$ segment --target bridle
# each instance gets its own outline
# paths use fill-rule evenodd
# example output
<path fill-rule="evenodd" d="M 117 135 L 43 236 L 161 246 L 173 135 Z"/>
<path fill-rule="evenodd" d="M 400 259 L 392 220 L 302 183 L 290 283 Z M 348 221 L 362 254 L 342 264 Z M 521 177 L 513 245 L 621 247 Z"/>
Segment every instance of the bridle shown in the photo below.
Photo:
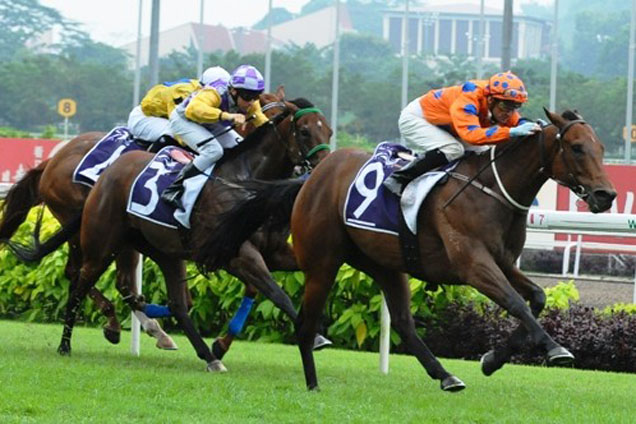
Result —
<path fill-rule="evenodd" d="M 574 124 L 583 124 L 588 125 L 583 119 L 579 119 L 568 122 L 563 128 L 561 128 L 555 137 L 558 143 L 558 150 L 557 154 L 562 156 L 571 184 L 555 178 L 552 172 L 545 173 L 547 165 L 547 158 L 545 142 L 545 136 L 543 130 L 539 134 L 538 141 L 540 153 L 541 166 L 538 173 L 544 173 L 547 177 L 568 188 L 573 191 L 576 195 L 583 199 L 588 196 L 585 188 L 576 177 L 573 171 L 573 166 L 566 156 L 563 141 L 566 133 Z M 504 197 L 512 206 L 524 212 L 528 211 L 530 207 L 522 205 L 512 198 L 505 188 L 496 167 L 496 159 L 499 157 L 495 155 L 496 145 L 491 148 L 491 165 L 494 176 L 498 186 Z"/>
<path fill-rule="evenodd" d="M 313 167 L 310 160 L 317 152 L 324 150 L 330 150 L 329 144 L 323 143 L 317 145 L 311 148 L 311 149 L 298 141 L 298 130 L 297 123 L 300 118 L 308 114 L 316 113 L 322 115 L 321 110 L 315 107 L 299 108 L 291 117 L 291 124 L 292 136 L 297 147 L 300 153 L 300 161 L 297 163 L 293 160 L 294 165 L 300 166 L 306 171 L 310 171 Z M 283 102 L 269 103 L 262 107 L 263 112 L 274 107 L 279 107 L 284 108 L 282 112 L 269 121 L 273 123 L 279 120 L 286 119 L 290 111 L 289 107 Z M 277 125 L 273 126 L 278 139 L 285 147 L 288 152 L 290 149 L 290 145 L 278 130 Z"/>

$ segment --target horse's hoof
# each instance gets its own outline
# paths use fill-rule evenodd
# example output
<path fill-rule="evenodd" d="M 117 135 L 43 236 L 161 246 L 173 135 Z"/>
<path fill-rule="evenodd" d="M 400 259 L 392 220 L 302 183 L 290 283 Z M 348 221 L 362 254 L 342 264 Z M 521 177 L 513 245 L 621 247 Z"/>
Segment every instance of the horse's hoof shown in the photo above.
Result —
<path fill-rule="evenodd" d="M 318 333 L 315 337 L 313 346 L 313 350 L 316 351 L 320 350 L 326 347 L 333 345 L 333 344 L 330 340 L 319 334 Z"/>
<path fill-rule="evenodd" d="M 66 346 L 60 345 L 57 350 L 58 354 L 59 354 L 62 356 L 70 356 L 71 354 L 71 350 L 70 346 Z"/>
<path fill-rule="evenodd" d="M 212 361 L 207 364 L 206 371 L 211 372 L 216 372 L 223 373 L 228 371 L 226 367 L 224 365 L 220 360 L 217 359 Z"/>
<path fill-rule="evenodd" d="M 121 336 L 120 330 L 115 330 L 111 328 L 107 327 L 103 327 L 103 333 L 106 340 L 113 344 L 118 344 L 120 341 L 120 334 Z"/>
<path fill-rule="evenodd" d="M 555 366 L 568 366 L 572 364 L 575 358 L 573 354 L 563 347 L 559 346 L 550 350 L 547 354 L 547 361 L 548 365 Z"/>
<path fill-rule="evenodd" d="M 219 340 L 219 339 L 217 339 L 212 343 L 211 350 L 213 354 L 217 359 L 221 360 L 227 352 L 227 349 L 223 346 Z"/>
<path fill-rule="evenodd" d="M 178 346 L 176 344 L 170 336 L 164 333 L 164 334 L 157 339 L 156 346 L 158 349 L 167 350 L 178 350 Z"/>
<path fill-rule="evenodd" d="M 448 377 L 441 381 L 440 386 L 443 391 L 453 392 L 457 392 L 462 390 L 466 388 L 466 386 L 460 379 L 452 375 Z"/>
<path fill-rule="evenodd" d="M 482 373 L 486 376 L 490 376 L 496 371 L 503 367 L 504 363 L 499 363 L 496 361 L 495 354 L 494 350 L 490 350 L 481 357 L 480 361 Z"/>
<path fill-rule="evenodd" d="M 317 393 L 320 392 L 320 389 L 318 385 L 317 384 L 315 385 L 308 385 L 307 388 L 309 392 Z"/>

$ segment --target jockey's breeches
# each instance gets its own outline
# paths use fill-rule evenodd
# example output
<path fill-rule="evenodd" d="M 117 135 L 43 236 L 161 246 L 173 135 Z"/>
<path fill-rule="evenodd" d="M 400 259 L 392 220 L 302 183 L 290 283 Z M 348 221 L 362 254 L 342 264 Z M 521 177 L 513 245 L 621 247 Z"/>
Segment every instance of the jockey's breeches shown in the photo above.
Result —
<path fill-rule="evenodd" d="M 231 128 L 228 132 L 228 127 L 220 124 L 208 124 L 204 125 L 191 121 L 186 118 L 175 109 L 170 116 L 170 128 L 173 134 L 178 137 L 194 151 L 198 154 L 193 161 L 194 166 L 201 171 L 204 171 L 220 159 L 223 155 L 224 149 L 232 148 L 238 145 L 242 141 L 242 137 L 238 133 Z"/>
<path fill-rule="evenodd" d="M 149 116 L 145 115 L 141 109 L 141 106 L 138 106 L 133 109 L 129 115 L 128 124 L 128 128 L 135 138 L 150 142 L 154 142 L 164 135 L 171 135 L 169 124 L 169 120 L 164 118 Z"/>
<path fill-rule="evenodd" d="M 406 147 L 412 150 L 416 153 L 421 154 L 431 150 L 438 149 L 443 152 L 448 160 L 451 161 L 460 157 L 464 154 L 465 149 L 464 144 L 447 131 L 435 125 L 428 122 L 424 116 L 418 98 L 407 105 L 401 112 L 398 123 L 400 133 L 404 141 Z"/>

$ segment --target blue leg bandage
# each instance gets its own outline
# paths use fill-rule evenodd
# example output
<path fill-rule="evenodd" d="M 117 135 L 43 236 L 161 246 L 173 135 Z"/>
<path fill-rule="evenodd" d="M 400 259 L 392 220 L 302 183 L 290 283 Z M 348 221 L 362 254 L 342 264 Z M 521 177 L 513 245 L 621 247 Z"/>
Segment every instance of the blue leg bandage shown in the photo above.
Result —
<path fill-rule="evenodd" d="M 235 315 L 230 322 L 228 331 L 231 335 L 235 336 L 239 334 L 242 330 L 244 326 L 246 320 L 253 305 L 254 299 L 246 296 L 244 296 L 242 300 L 241 304 L 238 310 Z"/>
<path fill-rule="evenodd" d="M 164 306 L 155 304 L 146 304 L 143 312 L 150 318 L 156 318 L 171 317 L 172 314 L 168 306 Z"/>

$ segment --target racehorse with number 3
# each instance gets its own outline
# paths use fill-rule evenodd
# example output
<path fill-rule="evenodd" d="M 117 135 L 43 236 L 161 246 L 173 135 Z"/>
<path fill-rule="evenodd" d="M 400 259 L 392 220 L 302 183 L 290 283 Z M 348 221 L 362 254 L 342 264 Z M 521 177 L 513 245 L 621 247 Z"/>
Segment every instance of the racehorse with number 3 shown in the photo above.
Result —
<path fill-rule="evenodd" d="M 536 319 L 545 306 L 546 296 L 542 289 L 526 277 L 514 264 L 525 243 L 527 209 L 543 184 L 550 178 L 569 188 L 586 201 L 591 211 L 597 213 L 609 209 L 616 193 L 602 165 L 604 147 L 594 131 L 576 112 L 567 111 L 560 115 L 545 110 L 551 123 L 538 134 L 491 147 L 491 155 L 473 155 L 461 161 L 446 183 L 436 186 L 422 205 L 417 216 L 417 239 L 422 265 L 415 277 L 434 284 L 469 284 L 487 296 L 522 322 L 505 344 L 482 356 L 481 369 L 486 376 L 495 372 L 529 341 L 544 351 L 549 365 L 571 364 L 574 356 L 545 332 Z M 343 210 L 349 187 L 363 165 L 370 158 L 368 153 L 354 149 L 342 149 L 333 153 L 318 165 L 307 181 L 291 180 L 280 182 L 247 182 L 241 187 L 252 195 L 217 221 L 219 225 L 208 246 L 220 253 L 205 264 L 210 270 L 222 266 L 251 232 L 265 222 L 287 224 L 290 219 L 294 251 L 305 276 L 305 291 L 296 329 L 307 387 L 315 390 L 318 386 L 311 344 L 328 295 L 340 266 L 345 262 L 371 276 L 380 286 L 386 297 L 393 326 L 411 353 L 416 356 L 431 377 L 440 381 L 442 391 L 457 391 L 466 387 L 460 379 L 446 371 L 417 334 L 410 310 L 410 291 L 405 272 L 406 266 L 396 235 L 345 226 Z M 477 188 L 465 182 L 477 174 Z M 232 231 L 238 221 L 242 224 L 242 232 Z"/>

